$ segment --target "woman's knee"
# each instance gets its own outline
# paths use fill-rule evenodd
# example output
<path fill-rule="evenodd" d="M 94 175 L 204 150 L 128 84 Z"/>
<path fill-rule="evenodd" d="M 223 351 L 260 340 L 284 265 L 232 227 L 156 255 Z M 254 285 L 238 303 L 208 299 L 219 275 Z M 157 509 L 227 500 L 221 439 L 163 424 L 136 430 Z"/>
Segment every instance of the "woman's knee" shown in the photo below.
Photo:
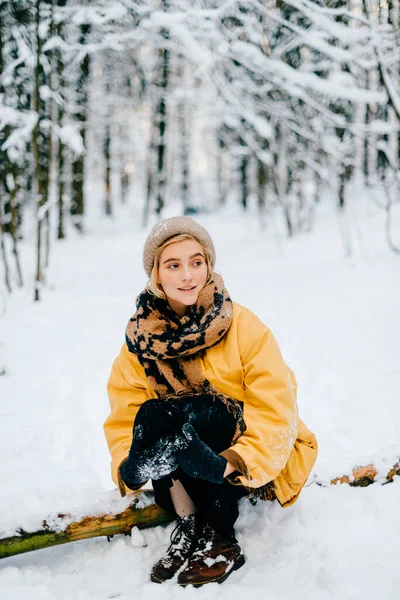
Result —
<path fill-rule="evenodd" d="M 156 398 L 154 399 L 150 399 L 146 401 L 140 406 L 135 419 L 135 423 L 154 417 L 162 408 L 161 404 L 164 402 Z"/>
<path fill-rule="evenodd" d="M 145 431 L 149 432 L 152 438 L 159 436 L 175 434 L 179 431 L 180 417 L 172 403 L 157 398 L 148 400 L 141 405 L 135 419 L 135 428 L 139 425 L 143 427 Z"/>

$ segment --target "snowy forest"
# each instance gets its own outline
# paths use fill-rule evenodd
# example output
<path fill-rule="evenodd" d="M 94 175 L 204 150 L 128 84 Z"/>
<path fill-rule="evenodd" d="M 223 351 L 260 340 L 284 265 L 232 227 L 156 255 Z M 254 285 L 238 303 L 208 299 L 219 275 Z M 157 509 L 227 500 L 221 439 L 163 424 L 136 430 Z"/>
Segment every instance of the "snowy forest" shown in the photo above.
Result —
<path fill-rule="evenodd" d="M 19 248 L 26 235 L 35 236 L 35 297 L 38 301 L 55 239 L 65 239 L 71 226 L 85 236 L 86 209 L 93 180 L 97 182 L 95 203 L 99 211 L 113 220 L 124 203 L 132 204 L 132 219 L 146 225 L 153 214 L 160 218 L 170 202 L 179 202 L 184 215 L 215 211 L 230 201 L 240 203 L 245 211 L 250 203 L 257 206 L 258 218 L 253 227 L 265 227 L 277 218 L 284 226 L 283 236 L 292 237 L 316 228 L 315 209 L 326 193 L 339 212 L 345 213 L 352 200 L 351 183 L 358 180 L 385 214 L 385 235 L 392 252 L 399 253 L 400 244 L 391 231 L 393 214 L 400 199 L 400 12 L 398 0 L 200 0 L 193 2 L 162 0 L 81 2 L 74 0 L 20 0 L 0 2 L 0 229 L 4 284 L 9 291 L 25 283 Z M 37 223 L 28 233 L 25 222 Z M 345 240 L 346 251 L 351 254 L 351 243 Z"/>

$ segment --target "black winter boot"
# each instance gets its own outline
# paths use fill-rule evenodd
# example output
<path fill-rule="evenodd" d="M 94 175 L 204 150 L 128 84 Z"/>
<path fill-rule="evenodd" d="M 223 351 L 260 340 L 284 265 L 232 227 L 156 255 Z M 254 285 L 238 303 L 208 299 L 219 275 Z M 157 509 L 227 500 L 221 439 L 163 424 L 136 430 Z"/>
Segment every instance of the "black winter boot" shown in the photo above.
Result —
<path fill-rule="evenodd" d="M 190 556 L 197 543 L 198 535 L 197 519 L 195 513 L 187 517 L 178 517 L 177 524 L 171 534 L 170 541 L 171 542 L 165 556 L 160 559 L 153 567 L 151 575 L 151 581 L 158 583 L 162 583 L 167 580 L 172 578 L 183 565 Z"/>

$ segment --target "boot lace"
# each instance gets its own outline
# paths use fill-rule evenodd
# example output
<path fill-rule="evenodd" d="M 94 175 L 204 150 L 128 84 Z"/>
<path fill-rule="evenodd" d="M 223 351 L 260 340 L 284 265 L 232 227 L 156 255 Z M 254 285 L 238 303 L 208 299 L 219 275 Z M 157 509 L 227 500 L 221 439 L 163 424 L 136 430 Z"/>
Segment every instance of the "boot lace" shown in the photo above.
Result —
<path fill-rule="evenodd" d="M 171 534 L 170 539 L 170 545 L 167 552 L 167 555 L 172 556 L 177 554 L 180 555 L 184 554 L 190 550 L 193 541 L 195 530 L 195 523 L 194 516 L 192 515 L 189 517 L 184 517 L 178 518 L 178 522 Z"/>

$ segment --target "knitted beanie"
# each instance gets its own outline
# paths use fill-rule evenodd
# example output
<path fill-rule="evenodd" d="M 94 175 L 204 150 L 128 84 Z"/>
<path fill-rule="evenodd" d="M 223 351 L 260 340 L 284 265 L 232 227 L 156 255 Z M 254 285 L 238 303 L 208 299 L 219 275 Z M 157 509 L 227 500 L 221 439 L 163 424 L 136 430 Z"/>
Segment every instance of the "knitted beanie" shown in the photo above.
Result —
<path fill-rule="evenodd" d="M 167 240 L 180 234 L 188 234 L 194 237 L 207 251 L 209 255 L 211 268 L 214 268 L 215 262 L 215 248 L 211 237 L 207 231 L 198 223 L 189 217 L 182 216 L 169 218 L 159 222 L 152 229 L 144 245 L 143 258 L 143 263 L 146 274 L 150 277 L 154 262 L 155 254 L 158 248 Z"/>

